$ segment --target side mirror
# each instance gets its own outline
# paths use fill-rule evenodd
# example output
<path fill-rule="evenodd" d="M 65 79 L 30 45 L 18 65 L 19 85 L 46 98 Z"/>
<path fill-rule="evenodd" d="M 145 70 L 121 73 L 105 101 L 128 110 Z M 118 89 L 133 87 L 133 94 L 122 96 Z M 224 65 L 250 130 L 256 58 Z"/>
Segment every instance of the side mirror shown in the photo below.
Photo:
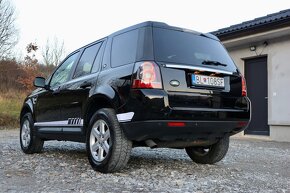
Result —
<path fill-rule="evenodd" d="M 34 81 L 34 86 L 37 87 L 42 88 L 46 88 L 45 82 L 45 78 L 41 77 L 36 77 Z"/>

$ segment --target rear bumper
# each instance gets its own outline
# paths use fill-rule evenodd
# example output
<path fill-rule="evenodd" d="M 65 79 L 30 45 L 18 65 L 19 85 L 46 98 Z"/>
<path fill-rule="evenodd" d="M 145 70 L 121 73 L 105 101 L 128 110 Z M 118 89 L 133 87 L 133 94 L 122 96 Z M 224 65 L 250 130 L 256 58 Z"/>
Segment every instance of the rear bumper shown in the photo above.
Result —
<path fill-rule="evenodd" d="M 233 135 L 245 129 L 249 122 L 247 121 L 178 121 L 180 122 L 184 122 L 186 126 L 179 127 L 181 126 L 167 126 L 170 121 L 158 120 L 153 121 L 148 121 L 134 122 L 120 123 L 128 139 L 138 141 L 143 141 L 149 139 L 156 139 L 164 141 L 191 140 L 213 140 L 224 136 L 228 136 Z"/>
<path fill-rule="evenodd" d="M 250 100 L 246 97 L 226 97 L 207 95 L 192 93 L 179 93 L 179 97 L 176 93 L 172 100 L 172 95 L 168 95 L 168 93 L 163 90 L 153 89 L 144 89 L 140 90 L 132 90 L 130 96 L 131 96 L 123 106 L 119 109 L 117 113 L 133 112 L 135 114 L 130 121 L 135 122 L 150 120 L 186 120 L 190 121 L 194 120 L 203 121 L 246 121 L 250 119 Z"/>
<path fill-rule="evenodd" d="M 202 106 L 178 107 L 172 107 L 170 104 L 167 93 L 162 90 L 138 90 L 132 94 L 136 96 L 131 98 L 124 107 L 123 112 L 131 112 L 135 115 L 129 121 L 120 123 L 128 139 L 138 141 L 143 141 L 149 139 L 155 139 L 167 141 L 175 140 L 195 140 L 199 139 L 204 140 L 215 139 L 220 138 L 226 135 L 233 135 L 245 129 L 250 122 L 251 114 L 251 107 L 250 100 L 246 97 L 237 98 L 235 102 L 235 108 L 226 108 L 224 103 L 220 102 L 221 106 L 214 103 L 210 106 L 206 107 Z M 176 127 L 168 126 L 168 122 L 183 122 L 186 124 L 181 127 Z M 211 99 L 210 97 L 202 97 L 203 100 L 199 99 L 204 104 L 208 104 Z M 197 98 L 190 96 L 191 100 L 197 100 Z"/>

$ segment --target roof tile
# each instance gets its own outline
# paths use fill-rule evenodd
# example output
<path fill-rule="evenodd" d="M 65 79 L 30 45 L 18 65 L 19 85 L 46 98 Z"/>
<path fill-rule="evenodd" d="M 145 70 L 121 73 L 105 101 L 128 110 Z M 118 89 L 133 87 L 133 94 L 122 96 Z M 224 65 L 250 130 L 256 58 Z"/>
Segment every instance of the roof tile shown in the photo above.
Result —
<path fill-rule="evenodd" d="M 217 36 L 225 35 L 228 34 L 240 31 L 245 30 L 263 25 L 265 25 L 276 22 L 279 22 L 285 19 L 290 19 L 290 9 L 289 9 L 274 13 L 261 17 L 256 18 L 252 20 L 243 22 L 239 24 L 232 25 L 232 26 L 220 29 L 211 33 Z"/>

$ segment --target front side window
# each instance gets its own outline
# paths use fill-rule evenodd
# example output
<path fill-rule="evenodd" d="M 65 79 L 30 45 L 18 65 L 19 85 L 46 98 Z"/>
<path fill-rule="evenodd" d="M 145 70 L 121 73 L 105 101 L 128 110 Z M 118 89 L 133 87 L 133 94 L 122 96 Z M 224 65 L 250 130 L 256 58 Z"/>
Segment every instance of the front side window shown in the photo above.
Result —
<path fill-rule="evenodd" d="M 68 81 L 72 67 L 77 58 L 78 54 L 78 52 L 72 55 L 64 61 L 61 65 L 54 73 L 51 79 L 50 86 L 51 88 L 56 87 Z"/>
<path fill-rule="evenodd" d="M 101 43 L 102 42 L 98 43 L 86 48 L 85 49 L 80 59 L 75 72 L 74 77 L 75 78 L 89 74 L 90 74 L 93 64 L 93 63 L 100 48 L 101 44 Z"/>

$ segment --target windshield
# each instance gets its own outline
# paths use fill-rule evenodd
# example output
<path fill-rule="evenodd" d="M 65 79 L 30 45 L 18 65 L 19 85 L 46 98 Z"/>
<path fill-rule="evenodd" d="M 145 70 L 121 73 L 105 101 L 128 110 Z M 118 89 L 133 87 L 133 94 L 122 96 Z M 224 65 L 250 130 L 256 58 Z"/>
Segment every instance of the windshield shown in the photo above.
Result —
<path fill-rule="evenodd" d="M 154 50 L 155 60 L 159 62 L 188 65 L 196 65 L 206 67 L 234 72 L 236 71 L 236 67 L 232 60 L 223 46 L 220 42 L 206 37 L 187 32 L 178 31 L 159 28 L 153 28 L 154 46 Z"/>

